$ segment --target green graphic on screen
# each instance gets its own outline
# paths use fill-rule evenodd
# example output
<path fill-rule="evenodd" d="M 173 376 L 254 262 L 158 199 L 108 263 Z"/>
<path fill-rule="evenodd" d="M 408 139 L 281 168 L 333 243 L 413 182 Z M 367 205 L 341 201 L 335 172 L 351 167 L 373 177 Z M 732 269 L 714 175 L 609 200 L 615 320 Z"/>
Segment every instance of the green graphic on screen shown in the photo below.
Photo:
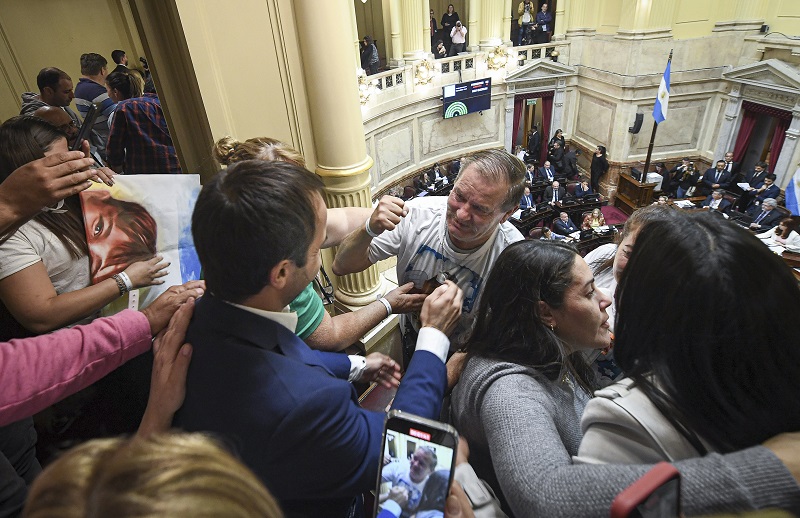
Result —
<path fill-rule="evenodd" d="M 444 117 L 449 118 L 457 116 L 465 115 L 468 113 L 468 109 L 466 105 L 462 102 L 454 102 L 447 107 Z"/>

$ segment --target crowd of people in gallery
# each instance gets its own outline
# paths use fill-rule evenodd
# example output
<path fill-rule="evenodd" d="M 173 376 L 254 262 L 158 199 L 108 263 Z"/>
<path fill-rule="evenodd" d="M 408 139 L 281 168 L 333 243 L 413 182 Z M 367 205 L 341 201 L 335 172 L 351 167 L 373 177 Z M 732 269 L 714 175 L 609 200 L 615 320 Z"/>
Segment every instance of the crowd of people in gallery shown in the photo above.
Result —
<path fill-rule="evenodd" d="M 160 284 L 169 266 L 153 248 L 138 251 L 129 266 L 95 277 L 79 194 L 98 181 L 111 186 L 119 176 L 182 172 L 149 74 L 128 69 L 124 51 L 114 51 L 114 72 L 100 54 L 82 54 L 79 86 L 61 70 L 45 67 L 37 78 L 39 93 L 23 93 L 22 114 L 0 124 L 0 474 L 0 516 L 367 516 L 373 511 L 363 500 L 375 488 L 383 462 L 385 409 L 362 408 L 355 384 L 373 384 L 395 393 L 389 408 L 455 426 L 461 441 L 452 465 L 455 480 L 446 499 L 428 497 L 436 483 L 437 450 L 423 445 L 409 452 L 380 499 L 380 516 L 606 516 L 614 497 L 661 461 L 673 463 L 682 476 L 681 503 L 687 516 L 775 508 L 800 513 L 800 319 L 800 287 L 791 270 L 768 246 L 799 247 L 797 220 L 778 211 L 780 192 L 765 162 L 743 173 L 727 155 L 701 176 L 689 159 L 671 169 L 659 162 L 663 197 L 631 214 L 614 241 L 583 254 L 564 236 L 608 226 L 600 207 L 576 223 L 561 208 L 568 197 L 600 199 L 601 182 L 610 170 L 607 148 L 598 144 L 584 170 L 560 128 L 547 140 L 534 131 L 516 153 L 491 148 L 432 165 L 410 177 L 403 196 L 384 195 L 370 208 L 327 208 L 324 185 L 294 148 L 271 137 L 221 138 L 208 154 L 224 168 L 201 189 L 191 216 L 191 231 L 203 277 L 168 289 L 147 307 L 100 318 L 100 309 L 139 288 Z M 394 259 L 397 287 L 357 310 L 331 316 L 314 284 L 321 267 L 321 249 L 338 247 L 329 270 L 339 276 L 363 272 L 382 260 Z M 348 354 L 351 345 L 395 313 L 403 346 L 394 358 L 382 353 Z M 555 213 L 541 239 L 526 239 L 510 220 L 520 210 L 535 210 L 542 203 Z M 522 18 L 536 34 L 549 31 L 546 4 L 537 12 L 528 1 L 520 3 Z M 82 115 L 97 105 L 98 116 L 84 139 L 79 137 L 84 120 L 68 107 L 74 98 Z M 694 212 L 681 210 L 672 202 L 699 192 L 707 197 Z M 446 31 L 459 28 L 458 16 L 450 8 L 441 21 Z M 747 184 L 731 203 L 726 196 L 736 183 Z M 719 216 L 741 211 L 751 215 L 743 220 Z"/>

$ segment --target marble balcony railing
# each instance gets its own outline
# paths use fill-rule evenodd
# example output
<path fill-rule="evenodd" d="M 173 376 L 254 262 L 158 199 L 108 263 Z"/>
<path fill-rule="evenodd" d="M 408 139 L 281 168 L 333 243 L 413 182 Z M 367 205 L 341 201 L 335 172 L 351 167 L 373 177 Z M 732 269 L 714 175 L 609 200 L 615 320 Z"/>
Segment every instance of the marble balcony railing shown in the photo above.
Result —
<path fill-rule="evenodd" d="M 407 63 L 403 66 L 361 78 L 365 85 L 362 89 L 362 116 L 365 120 L 379 114 L 395 108 L 402 103 L 404 98 L 417 99 L 441 96 L 441 86 L 491 76 L 494 84 L 502 84 L 508 74 L 534 61 L 551 58 L 554 51 L 558 51 L 558 61 L 565 63 L 569 63 L 569 49 L 570 45 L 568 41 L 554 41 L 549 43 L 505 48 L 508 58 L 504 67 L 490 67 L 489 56 L 495 49 L 461 53 L 456 56 L 439 59 L 428 58 Z M 428 61 L 428 65 L 420 62 Z"/>

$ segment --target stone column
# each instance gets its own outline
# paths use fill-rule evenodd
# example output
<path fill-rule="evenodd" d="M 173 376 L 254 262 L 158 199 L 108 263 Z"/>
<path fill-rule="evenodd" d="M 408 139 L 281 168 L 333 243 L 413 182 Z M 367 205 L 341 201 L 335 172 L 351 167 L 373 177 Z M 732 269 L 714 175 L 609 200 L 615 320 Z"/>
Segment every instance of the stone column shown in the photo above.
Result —
<path fill-rule="evenodd" d="M 727 105 L 725 111 L 724 120 L 720 128 L 714 157 L 723 157 L 727 151 L 733 151 L 735 130 L 739 122 L 739 117 L 741 110 L 742 99 L 739 84 L 734 84 L 732 87 L 727 99 Z"/>
<path fill-rule="evenodd" d="M 432 45 L 431 44 L 430 21 L 430 4 L 429 0 L 417 0 L 421 2 L 423 12 L 426 23 L 423 26 L 423 48 L 425 53 L 428 54 L 431 50 Z"/>
<path fill-rule="evenodd" d="M 402 18 L 402 33 L 404 48 L 403 59 L 409 61 L 424 58 L 426 53 L 425 49 L 429 45 L 424 45 L 423 31 L 427 25 L 428 21 L 428 9 L 423 10 L 422 3 L 420 0 L 407 0 L 402 3 L 403 7 Z"/>
<path fill-rule="evenodd" d="M 481 0 L 469 0 L 469 12 L 467 26 L 468 31 L 467 35 L 467 39 L 469 43 L 468 50 L 471 52 L 476 52 L 480 50 L 479 44 L 481 32 L 478 20 L 481 15 Z"/>
<path fill-rule="evenodd" d="M 619 39 L 649 39 L 668 38 L 672 36 L 671 27 L 677 0 L 642 1 L 638 0 L 623 0 L 622 15 L 618 31 L 615 37 Z"/>
<path fill-rule="evenodd" d="M 573 1 L 568 2 L 562 1 L 557 4 L 554 14 L 554 27 L 553 40 L 564 40 L 566 32 L 568 17 L 568 9 L 571 9 Z"/>
<path fill-rule="evenodd" d="M 405 62 L 403 58 L 403 42 L 401 29 L 403 16 L 400 0 L 390 0 L 389 9 L 389 13 L 391 37 L 391 55 L 389 59 L 389 66 L 393 68 L 404 66 Z"/>
<path fill-rule="evenodd" d="M 502 23 L 501 33 L 502 37 L 502 41 L 508 46 L 512 46 L 513 44 L 511 40 L 511 29 L 512 11 L 514 8 L 513 0 L 506 0 L 504 7 L 504 15 Z"/>
<path fill-rule="evenodd" d="M 356 67 L 361 68 L 360 52 L 361 48 L 361 39 L 358 33 L 357 23 L 355 9 L 351 9 L 351 13 L 352 37 L 354 42 L 355 48 L 355 53 Z"/>
<path fill-rule="evenodd" d="M 798 142 L 798 138 L 800 135 L 800 103 L 797 103 L 792 111 L 793 117 L 789 127 L 786 132 L 785 138 L 777 163 L 771 168 L 771 172 L 777 175 L 776 184 L 785 187 L 786 179 L 794 174 L 794 170 L 791 166 Z"/>
<path fill-rule="evenodd" d="M 325 16 L 319 16 L 319 2 L 315 0 L 295 0 L 294 5 L 298 20 L 304 20 L 306 34 L 328 34 L 325 40 L 325 52 L 320 52 L 319 43 L 312 38 L 300 38 L 300 45 L 317 163 L 315 171 L 321 176 L 327 191 L 326 202 L 329 207 L 359 206 L 371 208 L 370 179 L 369 171 L 373 164 L 372 158 L 367 155 L 356 79 L 349 50 L 352 44 L 350 31 L 329 31 L 329 27 L 349 27 L 352 6 L 345 3 L 333 3 L 325 10 Z M 339 278 L 337 298 L 348 305 L 362 305 L 374 300 L 376 294 L 381 288 L 377 267 L 373 265 L 363 272 Z"/>
<path fill-rule="evenodd" d="M 597 2 L 593 0 L 571 0 L 567 12 L 567 21 L 562 24 L 567 38 L 583 36 L 592 36 L 596 34 L 596 28 L 598 16 Z"/>
<path fill-rule="evenodd" d="M 488 49 L 493 48 L 499 45 L 504 41 L 502 25 L 504 17 L 502 10 L 505 8 L 505 0 L 482 0 L 481 5 L 480 32 L 480 41 L 479 46 L 483 49 Z"/>
<path fill-rule="evenodd" d="M 764 22 L 764 17 L 767 7 L 766 3 L 762 0 L 735 0 L 727 5 L 728 9 L 733 8 L 733 19 L 716 22 L 713 32 L 736 31 L 759 31 Z"/>
<path fill-rule="evenodd" d="M 562 78 L 558 78 L 556 86 L 554 96 L 551 122 L 550 129 L 551 134 L 550 139 L 555 133 L 556 129 L 563 128 L 564 112 L 564 103 L 566 92 L 566 79 Z"/>

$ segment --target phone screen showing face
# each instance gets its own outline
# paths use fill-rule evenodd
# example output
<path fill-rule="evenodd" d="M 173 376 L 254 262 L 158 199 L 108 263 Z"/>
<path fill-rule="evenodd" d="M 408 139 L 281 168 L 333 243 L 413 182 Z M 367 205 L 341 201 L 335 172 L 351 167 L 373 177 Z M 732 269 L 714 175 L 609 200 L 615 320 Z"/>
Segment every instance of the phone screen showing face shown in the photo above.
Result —
<path fill-rule="evenodd" d="M 383 442 L 383 456 L 376 495 L 376 516 L 387 517 L 443 517 L 445 504 L 452 479 L 457 443 L 457 436 L 454 429 L 445 424 L 405 415 L 398 417 L 393 412 L 388 420 Z"/>
<path fill-rule="evenodd" d="M 630 515 L 634 518 L 671 518 L 679 516 L 680 508 L 679 498 L 680 488 L 680 481 L 677 477 L 666 482 L 653 491 L 647 499 L 637 506 L 635 512 Z"/>

